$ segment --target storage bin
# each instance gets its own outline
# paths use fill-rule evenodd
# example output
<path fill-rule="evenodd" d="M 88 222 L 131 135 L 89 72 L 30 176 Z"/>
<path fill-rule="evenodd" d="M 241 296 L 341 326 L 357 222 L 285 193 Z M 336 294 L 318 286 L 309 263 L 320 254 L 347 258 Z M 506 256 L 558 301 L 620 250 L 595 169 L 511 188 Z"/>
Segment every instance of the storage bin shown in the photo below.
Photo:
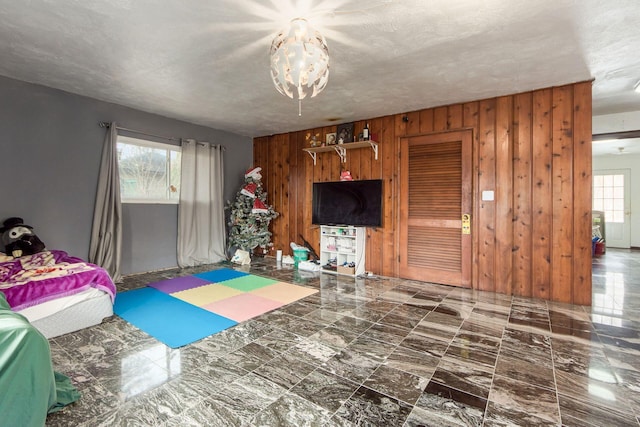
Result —
<path fill-rule="evenodd" d="M 342 266 L 338 266 L 337 269 L 337 273 L 353 275 L 355 274 L 355 269 L 354 267 Z"/>
<path fill-rule="evenodd" d="M 306 249 L 294 249 L 293 252 L 294 264 L 297 268 L 299 262 L 302 261 L 307 261 L 308 259 L 308 249 L 304 248 Z"/>

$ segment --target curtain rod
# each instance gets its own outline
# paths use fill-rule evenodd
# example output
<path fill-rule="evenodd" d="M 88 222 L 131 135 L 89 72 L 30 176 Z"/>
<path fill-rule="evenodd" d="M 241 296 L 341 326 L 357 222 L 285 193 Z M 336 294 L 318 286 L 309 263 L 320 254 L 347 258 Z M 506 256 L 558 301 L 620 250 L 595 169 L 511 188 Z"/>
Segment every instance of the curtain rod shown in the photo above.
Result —
<path fill-rule="evenodd" d="M 130 132 L 142 135 L 159 138 L 172 141 L 179 141 L 179 139 L 173 137 L 169 137 L 158 135 L 152 134 L 145 132 L 128 128 L 121 127 L 116 125 L 116 129 L 119 130 Z M 102 121 L 100 123 L 99 121 L 99 126 L 103 128 L 109 128 L 111 123 Z"/>
<path fill-rule="evenodd" d="M 116 129 L 134 133 L 163 139 L 173 141 L 181 141 L 177 138 L 173 137 L 169 137 L 158 135 L 148 133 L 128 128 L 116 126 Z M 100 121 L 98 125 L 102 128 L 107 128 L 111 127 L 109 122 Z M 226 148 L 224 145 L 218 144 L 224 152 Z"/>

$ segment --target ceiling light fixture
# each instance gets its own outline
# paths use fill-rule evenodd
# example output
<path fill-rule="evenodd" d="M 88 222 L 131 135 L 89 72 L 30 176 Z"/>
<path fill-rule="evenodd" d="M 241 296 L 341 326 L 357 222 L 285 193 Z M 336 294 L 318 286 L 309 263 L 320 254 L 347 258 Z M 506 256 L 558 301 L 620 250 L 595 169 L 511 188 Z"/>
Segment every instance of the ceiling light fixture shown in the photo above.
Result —
<path fill-rule="evenodd" d="M 639 81 L 635 84 L 634 88 L 635 92 L 640 93 L 640 81 Z"/>
<path fill-rule="evenodd" d="M 329 56 L 327 44 L 323 36 L 311 27 L 305 19 L 298 18 L 291 21 L 289 28 L 281 31 L 273 40 L 270 51 L 271 65 L 271 75 L 274 84 L 280 93 L 294 99 L 298 99 L 299 117 L 301 114 L 301 100 L 307 96 L 314 97 L 324 89 L 328 81 L 329 73 Z"/>

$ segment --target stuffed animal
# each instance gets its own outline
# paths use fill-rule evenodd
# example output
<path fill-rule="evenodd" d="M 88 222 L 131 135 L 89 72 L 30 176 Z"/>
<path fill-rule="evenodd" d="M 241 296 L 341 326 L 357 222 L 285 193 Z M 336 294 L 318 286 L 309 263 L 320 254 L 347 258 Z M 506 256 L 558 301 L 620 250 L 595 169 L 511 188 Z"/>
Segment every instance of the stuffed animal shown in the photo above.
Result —
<path fill-rule="evenodd" d="M 33 227 L 24 224 L 22 218 L 12 217 L 5 220 L 0 230 L 2 237 L 2 242 L 5 248 L 5 252 L 17 258 L 22 256 L 34 254 L 45 250 L 45 245 L 32 231 Z"/>

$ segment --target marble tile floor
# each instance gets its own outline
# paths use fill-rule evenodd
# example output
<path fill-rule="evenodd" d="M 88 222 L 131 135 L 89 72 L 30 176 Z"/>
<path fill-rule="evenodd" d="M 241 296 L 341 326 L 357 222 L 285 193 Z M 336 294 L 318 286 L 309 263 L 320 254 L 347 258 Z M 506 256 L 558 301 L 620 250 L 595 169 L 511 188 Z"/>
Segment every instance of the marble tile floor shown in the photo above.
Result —
<path fill-rule="evenodd" d="M 272 258 L 256 259 L 245 271 L 319 289 L 319 293 L 180 349 L 170 349 L 114 315 L 100 325 L 50 340 L 55 369 L 68 375 L 83 395 L 80 401 L 47 418 L 47 426 L 487 426 L 639 426 L 640 411 L 640 251 L 610 250 L 593 261 L 593 306 L 583 307 L 392 278 L 350 278 L 318 273 L 308 273 L 277 265 Z M 119 291 L 140 287 L 151 281 L 212 269 L 206 266 L 202 269 L 168 270 L 126 277 Z"/>

